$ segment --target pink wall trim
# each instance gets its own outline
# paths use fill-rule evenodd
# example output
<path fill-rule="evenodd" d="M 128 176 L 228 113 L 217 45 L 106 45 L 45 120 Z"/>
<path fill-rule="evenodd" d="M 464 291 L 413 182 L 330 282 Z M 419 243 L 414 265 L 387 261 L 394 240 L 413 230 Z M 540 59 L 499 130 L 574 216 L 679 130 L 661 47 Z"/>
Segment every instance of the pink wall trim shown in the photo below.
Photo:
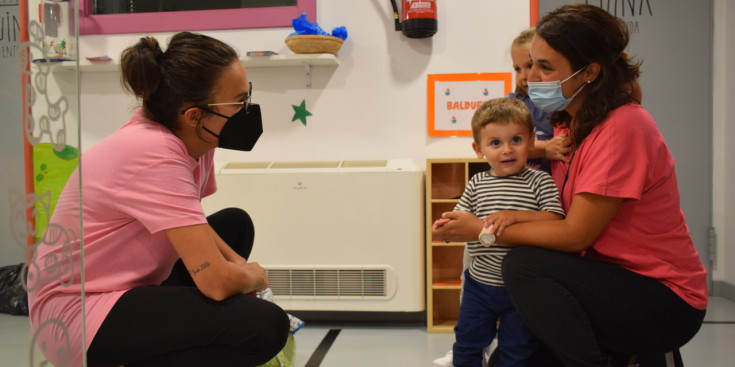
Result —
<path fill-rule="evenodd" d="M 316 0 L 297 0 L 297 6 L 261 8 L 212 10 L 125 14 L 91 15 L 92 0 L 80 0 L 79 31 L 80 35 L 127 33 L 142 33 L 176 31 L 188 31 L 226 29 L 262 28 L 271 27 L 291 27 L 291 21 L 305 12 L 310 22 L 316 22 Z"/>

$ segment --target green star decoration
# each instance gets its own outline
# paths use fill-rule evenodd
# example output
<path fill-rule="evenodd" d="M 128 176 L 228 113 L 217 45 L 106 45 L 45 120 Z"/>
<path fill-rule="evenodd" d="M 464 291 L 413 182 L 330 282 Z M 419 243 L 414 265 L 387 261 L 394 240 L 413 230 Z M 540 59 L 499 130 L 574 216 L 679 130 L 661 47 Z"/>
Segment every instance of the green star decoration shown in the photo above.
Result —
<path fill-rule="evenodd" d="M 295 112 L 293 118 L 292 117 L 292 122 L 297 120 L 297 119 L 301 120 L 302 124 L 306 127 L 306 117 L 308 116 L 312 116 L 312 114 L 308 111 L 307 110 L 305 106 L 305 100 L 302 100 L 301 104 L 299 106 L 293 105 L 292 106 Z"/>

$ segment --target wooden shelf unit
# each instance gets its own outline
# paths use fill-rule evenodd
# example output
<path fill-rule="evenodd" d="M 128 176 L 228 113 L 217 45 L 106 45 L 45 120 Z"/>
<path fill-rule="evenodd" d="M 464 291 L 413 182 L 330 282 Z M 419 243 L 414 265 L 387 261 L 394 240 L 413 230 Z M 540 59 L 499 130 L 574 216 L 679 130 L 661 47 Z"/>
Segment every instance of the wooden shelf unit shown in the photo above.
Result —
<path fill-rule="evenodd" d="M 488 170 L 489 166 L 486 160 L 474 158 L 431 158 L 426 160 L 426 237 L 427 331 L 452 333 L 458 319 L 461 284 L 460 278 L 463 266 L 463 259 L 465 243 L 443 243 L 440 239 L 432 237 L 432 225 L 435 220 L 441 217 L 441 213 L 453 210 L 463 192 L 470 178 L 476 173 Z"/>

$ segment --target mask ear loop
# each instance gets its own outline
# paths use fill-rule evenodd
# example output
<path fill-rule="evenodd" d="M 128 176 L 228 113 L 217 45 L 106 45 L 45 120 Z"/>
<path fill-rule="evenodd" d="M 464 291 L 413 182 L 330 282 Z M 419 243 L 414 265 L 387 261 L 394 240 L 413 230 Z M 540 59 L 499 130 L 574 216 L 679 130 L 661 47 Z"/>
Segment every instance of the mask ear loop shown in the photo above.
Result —
<path fill-rule="evenodd" d="M 574 99 L 584 88 L 587 85 L 591 84 L 591 82 L 593 81 L 589 80 L 582 84 L 582 85 L 568 100 L 570 101 Z"/>
<path fill-rule="evenodd" d="M 581 72 L 587 69 L 588 66 L 585 66 L 562 81 L 559 83 L 562 84 L 575 76 Z M 588 82 L 589 84 L 589 81 Z"/>
<path fill-rule="evenodd" d="M 203 114 L 199 114 L 196 123 L 195 127 L 197 130 L 197 136 L 201 139 L 207 141 L 203 137 L 199 129 L 200 128 L 217 138 L 219 140 L 220 136 L 216 134 L 209 129 L 202 125 Z M 181 112 L 184 114 L 189 110 L 193 108 L 197 108 L 202 111 L 209 113 L 225 118 L 227 117 L 209 109 L 201 106 L 194 105 Z"/>

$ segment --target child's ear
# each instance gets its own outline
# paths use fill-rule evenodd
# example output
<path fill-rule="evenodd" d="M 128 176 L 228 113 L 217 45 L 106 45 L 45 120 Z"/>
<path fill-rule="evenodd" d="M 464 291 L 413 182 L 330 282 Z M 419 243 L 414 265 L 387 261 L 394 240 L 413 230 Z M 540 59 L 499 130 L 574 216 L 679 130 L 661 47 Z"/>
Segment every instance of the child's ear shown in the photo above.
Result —
<path fill-rule="evenodd" d="M 484 155 L 481 150 L 479 146 L 476 142 L 472 142 L 472 147 L 476 154 L 478 159 L 480 159 L 484 158 Z"/>

